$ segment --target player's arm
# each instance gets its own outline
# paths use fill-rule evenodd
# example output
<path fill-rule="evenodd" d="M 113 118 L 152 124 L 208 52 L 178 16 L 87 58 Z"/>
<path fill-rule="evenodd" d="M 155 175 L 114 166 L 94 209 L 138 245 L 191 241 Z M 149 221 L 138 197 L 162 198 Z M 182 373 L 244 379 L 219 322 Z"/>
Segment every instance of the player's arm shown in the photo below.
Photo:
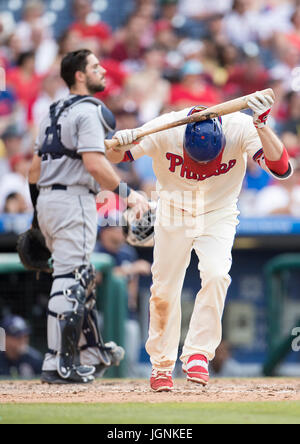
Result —
<path fill-rule="evenodd" d="M 291 167 L 289 163 L 289 156 L 283 144 L 271 128 L 267 124 L 267 120 L 275 100 L 270 96 L 264 96 L 258 92 L 253 98 L 251 98 L 248 104 L 254 113 L 253 118 L 254 124 L 257 130 L 258 135 L 261 141 L 265 162 L 270 171 L 281 177 L 290 176 L 291 171 Z"/>
<path fill-rule="evenodd" d="M 40 177 L 41 167 L 41 158 L 36 154 L 35 154 L 32 161 L 29 172 L 28 180 L 30 184 L 37 184 L 38 181 Z"/>
<path fill-rule="evenodd" d="M 289 173 L 291 168 L 289 162 L 289 157 L 286 149 L 281 141 L 277 136 L 272 130 L 271 128 L 266 126 L 265 128 L 258 129 L 258 133 L 261 140 L 265 157 L 265 161 L 268 168 L 273 172 L 280 176 L 284 176 Z"/>
<path fill-rule="evenodd" d="M 107 148 L 106 151 L 106 157 L 110 162 L 114 164 L 118 164 L 122 162 L 124 158 L 125 153 L 124 149 L 118 147 L 116 148 Z"/>
<path fill-rule="evenodd" d="M 97 152 L 82 152 L 82 159 L 86 169 L 93 177 L 101 187 L 104 190 L 112 191 L 122 197 L 129 208 L 135 207 L 137 216 L 140 216 L 149 210 L 149 205 L 147 201 L 143 196 L 124 184 L 122 186 L 120 178 L 111 165 L 103 153 Z"/>
<path fill-rule="evenodd" d="M 140 158 L 145 155 L 149 156 L 153 158 L 157 153 L 157 149 L 164 143 L 164 139 L 168 134 L 167 130 L 153 134 L 150 134 L 146 137 L 141 138 L 138 142 L 135 142 L 145 130 L 150 130 L 158 126 L 169 123 L 175 120 L 176 116 L 176 113 L 168 113 L 158 117 L 148 122 L 141 127 L 133 129 L 129 129 L 118 131 L 113 138 L 117 140 L 120 145 L 115 148 L 106 149 L 106 155 L 110 162 L 115 163 L 125 162 L 138 160 Z"/>
<path fill-rule="evenodd" d="M 93 177 L 102 189 L 112 191 L 116 189 L 120 183 L 120 179 L 118 175 L 103 154 L 99 152 L 86 152 L 82 154 L 83 163 L 86 169 Z"/>
<path fill-rule="evenodd" d="M 130 145 L 139 138 L 139 133 L 138 129 L 133 129 L 129 130 L 123 130 L 119 131 L 115 134 L 113 138 L 119 141 L 119 146 L 112 148 L 106 148 L 106 156 L 109 161 L 114 164 L 120 163 L 126 160 L 126 150 L 128 149 L 128 145 Z"/>
<path fill-rule="evenodd" d="M 126 205 L 131 208 L 134 207 L 138 217 L 148 210 L 149 206 L 147 200 L 140 194 L 133 190 L 125 184 L 121 184 L 121 180 L 105 156 L 104 142 L 105 136 L 104 128 L 102 122 L 99 118 L 99 114 L 94 105 L 88 104 L 81 107 L 82 112 L 78 115 L 76 123 L 78 135 L 77 146 L 77 153 L 82 156 L 82 160 L 86 169 L 96 181 L 101 186 L 102 190 L 108 190 L 120 195 L 124 200 Z"/>

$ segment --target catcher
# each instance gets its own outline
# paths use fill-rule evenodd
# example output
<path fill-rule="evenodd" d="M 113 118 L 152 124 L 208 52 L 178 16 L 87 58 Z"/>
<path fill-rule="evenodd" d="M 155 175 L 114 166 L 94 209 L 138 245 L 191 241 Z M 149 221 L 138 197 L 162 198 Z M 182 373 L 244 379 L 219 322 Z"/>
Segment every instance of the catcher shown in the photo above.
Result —
<path fill-rule="evenodd" d="M 31 197 L 35 212 L 32 230 L 20 238 L 18 250 L 25 266 L 38 271 L 52 271 L 48 264 L 48 260 L 52 255 L 53 263 L 53 282 L 48 309 L 48 349 L 43 365 L 42 382 L 51 384 L 88 383 L 93 381 L 95 373 L 99 374 L 112 365 L 118 365 L 124 354 L 123 350 L 115 344 L 104 344 L 100 333 L 97 312 L 95 308 L 95 271 L 90 262 L 90 257 L 95 247 L 97 230 L 97 215 L 95 197 L 101 188 L 120 194 L 121 186 L 120 179 L 104 155 L 104 141 L 106 134 L 115 129 L 115 118 L 100 100 L 94 99 L 93 94 L 105 89 L 105 71 L 94 54 L 87 50 L 81 50 L 69 54 L 62 60 L 61 75 L 70 89 L 70 94 L 66 99 L 53 104 L 50 108 L 49 115 L 42 121 L 29 177 Z M 129 188 L 124 196 L 127 205 L 142 213 L 148 209 L 148 203 L 142 196 Z"/>

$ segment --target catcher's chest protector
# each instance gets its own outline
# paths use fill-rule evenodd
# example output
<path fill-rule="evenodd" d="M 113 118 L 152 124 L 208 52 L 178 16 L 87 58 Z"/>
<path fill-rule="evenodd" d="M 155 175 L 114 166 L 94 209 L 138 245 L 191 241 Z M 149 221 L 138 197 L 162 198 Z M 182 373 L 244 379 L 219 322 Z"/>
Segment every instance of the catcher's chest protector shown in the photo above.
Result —
<path fill-rule="evenodd" d="M 60 158 L 65 155 L 74 159 L 81 159 L 81 157 L 74 151 L 67 149 L 63 144 L 61 140 L 61 125 L 58 124 L 58 120 L 65 110 L 80 100 L 83 96 L 75 96 L 75 97 L 65 102 L 64 103 L 58 114 L 56 114 L 56 110 L 59 102 L 52 104 L 50 108 L 50 116 L 51 122 L 50 126 L 46 130 L 45 139 L 41 149 L 39 152 L 40 157 L 43 157 L 49 154 L 54 158 Z"/>
<path fill-rule="evenodd" d="M 58 159 L 65 155 L 73 159 L 82 159 L 80 155 L 76 151 L 66 148 L 61 141 L 61 125 L 57 122 L 66 109 L 76 104 L 79 104 L 85 102 L 90 102 L 98 106 L 98 111 L 99 117 L 103 125 L 107 132 L 115 129 L 116 124 L 114 116 L 108 108 L 98 99 L 88 96 L 82 96 L 78 95 L 64 102 L 58 113 L 57 112 L 57 108 L 60 102 L 53 103 L 50 108 L 50 126 L 47 127 L 44 142 L 40 151 L 39 152 L 39 156 L 43 158 L 50 154 L 53 159 Z"/>

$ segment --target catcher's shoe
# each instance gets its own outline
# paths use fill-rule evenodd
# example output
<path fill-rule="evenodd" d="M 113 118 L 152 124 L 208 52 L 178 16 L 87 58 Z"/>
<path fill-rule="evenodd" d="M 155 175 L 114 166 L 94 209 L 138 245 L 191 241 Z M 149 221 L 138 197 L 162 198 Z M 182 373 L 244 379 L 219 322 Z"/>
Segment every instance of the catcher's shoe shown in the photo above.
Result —
<path fill-rule="evenodd" d="M 45 384 L 56 385 L 78 384 L 86 384 L 94 382 L 95 378 L 91 375 L 87 376 L 80 376 L 77 374 L 70 378 L 66 379 L 61 378 L 57 371 L 43 371 L 41 377 L 41 382 Z"/>
<path fill-rule="evenodd" d="M 173 390 L 174 386 L 173 384 L 172 373 L 168 371 L 162 371 L 154 369 L 153 368 L 152 375 L 150 381 L 150 385 L 152 390 L 156 392 L 169 392 Z"/>
<path fill-rule="evenodd" d="M 196 354 L 191 356 L 190 356 L 187 362 L 186 366 L 183 367 L 183 371 L 187 374 L 187 380 L 196 383 L 206 386 L 209 381 L 208 360 L 204 355 Z"/>

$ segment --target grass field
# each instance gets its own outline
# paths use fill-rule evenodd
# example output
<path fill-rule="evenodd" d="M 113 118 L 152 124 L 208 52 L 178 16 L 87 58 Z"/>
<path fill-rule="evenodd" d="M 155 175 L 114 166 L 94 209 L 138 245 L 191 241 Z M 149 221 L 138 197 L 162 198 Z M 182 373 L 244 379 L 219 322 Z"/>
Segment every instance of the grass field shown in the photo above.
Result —
<path fill-rule="evenodd" d="M 52 386 L 44 385 L 37 381 L 0 381 L 0 424 L 140 424 L 171 424 L 178 425 L 201 424 L 300 424 L 300 378 L 258 378 L 256 379 L 213 379 L 206 389 L 183 379 L 176 379 L 174 391 L 170 393 L 155 393 L 150 390 L 149 382 L 144 380 L 98 380 L 94 384 L 78 386 L 74 385 Z"/>
<path fill-rule="evenodd" d="M 161 404 L 135 403 L 117 404 L 30 404 L 0 405 L 0 424 L 122 424 L 300 424 L 300 401 L 288 402 L 218 403 L 167 403 Z"/>

